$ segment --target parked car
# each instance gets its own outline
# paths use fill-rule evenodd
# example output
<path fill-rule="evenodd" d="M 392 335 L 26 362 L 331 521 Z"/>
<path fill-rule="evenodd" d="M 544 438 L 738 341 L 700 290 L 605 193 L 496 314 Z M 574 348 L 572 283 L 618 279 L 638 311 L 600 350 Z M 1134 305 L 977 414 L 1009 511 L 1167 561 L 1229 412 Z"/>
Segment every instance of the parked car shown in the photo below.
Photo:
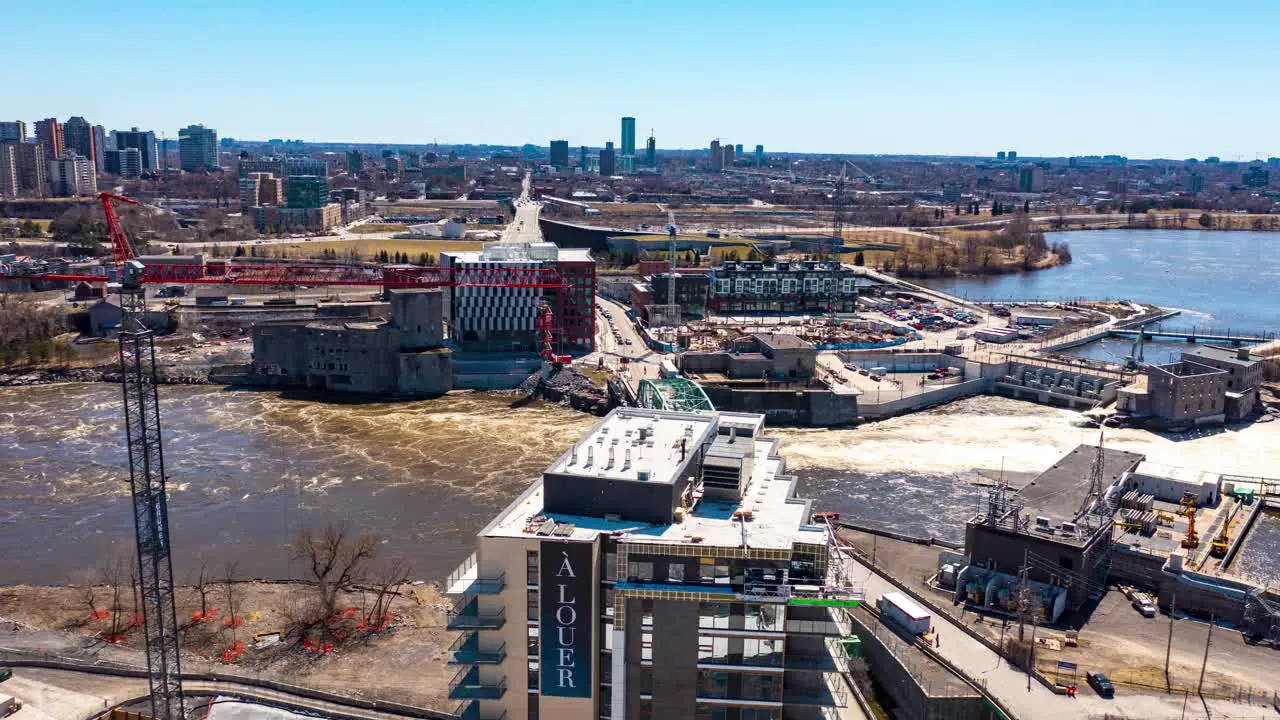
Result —
<path fill-rule="evenodd" d="M 1104 673 L 1098 672 L 1087 672 L 1086 679 L 1088 683 L 1100 697 L 1107 698 L 1113 698 L 1115 693 L 1114 686 Z"/>

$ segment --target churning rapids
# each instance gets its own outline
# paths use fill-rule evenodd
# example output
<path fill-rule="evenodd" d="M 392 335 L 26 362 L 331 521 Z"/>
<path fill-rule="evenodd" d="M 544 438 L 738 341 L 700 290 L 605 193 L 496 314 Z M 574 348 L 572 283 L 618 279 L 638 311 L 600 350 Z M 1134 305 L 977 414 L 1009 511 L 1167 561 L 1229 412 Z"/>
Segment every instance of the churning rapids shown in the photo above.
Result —
<path fill-rule="evenodd" d="M 595 418 L 543 402 L 512 409 L 508 397 L 472 393 L 409 403 L 346 403 L 209 387 L 174 386 L 161 388 L 166 465 L 170 479 L 170 516 L 176 575 L 181 581 L 199 555 L 238 560 L 245 574 L 278 579 L 293 574 L 286 547 L 301 526 L 345 518 L 355 530 L 381 535 L 387 551 L 406 554 L 419 578 L 439 581 L 474 548 L 474 534 L 589 428 Z M 912 416 L 840 431 L 767 428 L 779 440 L 790 472 L 799 477 L 799 495 L 815 499 L 815 507 L 910 534 L 962 539 L 964 520 L 976 510 L 985 493 L 973 483 L 994 477 L 1001 465 L 1010 474 L 1037 473 L 1079 442 L 1096 442 L 1096 432 L 1075 427 L 1073 413 L 998 398 L 975 398 Z M 118 386 L 107 384 L 66 384 L 4 389 L 0 396 L 0 583 L 60 584 L 98 563 L 111 547 L 133 542 Z M 1109 432 L 1108 445 L 1159 455 L 1162 461 L 1199 466 L 1204 458 L 1243 457 L 1262 466 L 1280 463 L 1280 438 L 1269 425 L 1180 443 L 1138 431 Z"/>

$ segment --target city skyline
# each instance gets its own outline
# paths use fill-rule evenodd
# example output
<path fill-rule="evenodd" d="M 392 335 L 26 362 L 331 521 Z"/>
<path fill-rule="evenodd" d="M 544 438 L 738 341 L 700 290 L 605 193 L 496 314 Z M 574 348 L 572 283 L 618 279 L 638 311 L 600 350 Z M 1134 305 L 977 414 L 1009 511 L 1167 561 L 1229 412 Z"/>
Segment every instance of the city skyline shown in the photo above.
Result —
<path fill-rule="evenodd" d="M 718 27 L 715 34 L 661 33 L 645 38 L 645 59 L 605 73 L 621 59 L 617 45 L 583 44 L 570 54 L 530 42 L 537 30 L 571 20 L 583 28 L 613 22 L 619 8 L 607 3 L 586 9 L 498 2 L 485 7 L 416 8 L 399 2 L 353 8 L 322 6 L 300 15 L 292 2 L 252 9 L 257 27 L 290 27 L 268 44 L 242 27 L 243 2 L 214 11 L 149 3 L 127 17 L 101 17 L 82 2 L 55 10 L 28 4 L 11 14 L 12 25 L 29 30 L 10 39 L 16 53 L 40 53 L 41 38 L 91 17 L 98 33 L 118 26 L 165 43 L 164 62 L 143 63 L 131 45 L 101 48 L 103 66 L 128 68 L 104 82 L 72 84 L 49 93 L 50 77 L 83 77 L 77 57 L 48 56 L 40 73 L 14 74 L 6 91 L 6 114 L 30 123 L 41 118 L 82 116 L 109 129 L 150 128 L 175 141 L 178 129 L 197 122 L 218 130 L 219 137 L 397 144 L 545 144 L 554 137 L 598 147 L 611 140 L 620 148 L 619 117 L 635 116 L 638 130 L 653 128 L 661 148 L 705 148 L 712 137 L 783 152 L 987 156 L 1008 148 L 1027 156 L 1118 154 L 1139 158 L 1219 157 L 1246 160 L 1280 154 L 1280 144 L 1265 119 L 1280 116 L 1280 99 L 1255 91 L 1257 78 L 1274 75 L 1280 64 L 1262 42 L 1241 42 L 1280 17 L 1274 5 L 1242 1 L 1209 8 L 1183 3 L 1176 8 L 1141 0 L 1120 8 L 1089 0 L 1064 8 L 1019 8 L 989 1 L 957 11 L 926 0 L 911 0 L 911 6 L 892 9 L 753 5 L 729 16 L 705 3 L 646 9 L 670 28 Z M 353 40 L 425 22 L 441 30 L 426 43 L 402 43 L 374 54 L 323 49 L 315 37 L 338 30 Z M 261 75 L 263 64 L 278 61 L 314 69 L 274 79 Z M 1218 103 L 1196 93 L 1199 86 L 1242 102 Z M 431 66 L 441 72 L 405 74 L 405 69 Z"/>

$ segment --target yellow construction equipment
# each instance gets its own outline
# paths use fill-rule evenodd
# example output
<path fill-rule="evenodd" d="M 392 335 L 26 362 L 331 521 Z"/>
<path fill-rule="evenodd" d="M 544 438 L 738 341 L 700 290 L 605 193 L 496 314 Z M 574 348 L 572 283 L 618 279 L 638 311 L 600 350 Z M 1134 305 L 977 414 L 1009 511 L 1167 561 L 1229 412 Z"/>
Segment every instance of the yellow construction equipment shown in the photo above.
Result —
<path fill-rule="evenodd" d="M 1224 522 L 1224 526 L 1212 543 L 1210 549 L 1210 555 L 1216 558 L 1224 557 L 1227 553 L 1230 541 L 1227 524 Z"/>
<path fill-rule="evenodd" d="M 1184 501 L 1183 509 L 1181 513 L 1187 518 L 1188 526 L 1185 536 L 1180 544 L 1183 549 L 1192 549 L 1199 546 L 1199 540 L 1195 526 L 1196 504 L 1193 500 L 1188 503 Z"/>

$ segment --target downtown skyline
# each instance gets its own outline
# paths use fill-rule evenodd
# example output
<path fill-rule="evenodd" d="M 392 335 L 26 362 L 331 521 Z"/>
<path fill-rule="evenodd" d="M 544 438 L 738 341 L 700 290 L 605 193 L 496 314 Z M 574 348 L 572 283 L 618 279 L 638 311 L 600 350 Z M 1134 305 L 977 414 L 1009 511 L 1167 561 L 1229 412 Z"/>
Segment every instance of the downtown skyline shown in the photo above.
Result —
<path fill-rule="evenodd" d="M 1244 161 L 1280 154 L 1273 127 L 1280 100 L 1258 90 L 1258 78 L 1275 76 L 1280 62 L 1251 34 L 1280 20 L 1280 9 L 1260 2 L 1230 2 L 1212 7 L 1141 0 L 1120 8 L 1089 0 L 1064 7 L 1023 8 L 990 0 L 958 10 L 925 0 L 912 0 L 894 9 L 838 8 L 803 3 L 782 8 L 750 3 L 728 14 L 705 3 L 675 7 L 660 3 L 624 13 L 608 3 L 586 9 L 557 4 L 422 8 L 397 3 L 352 7 L 322 4 L 308 12 L 288 1 L 261 10 L 236 1 L 215 9 L 162 6 L 149 0 L 122 17 L 87 12 L 92 6 L 75 2 L 55 10 L 28 3 L 9 18 L 27 31 L 11 39 L 15 53 L 37 53 L 46 31 L 124 29 L 156 38 L 157 52 L 141 53 L 126 45 L 99 48 L 99 66 L 118 68 L 98 82 L 53 82 L 55 78 L 88 78 L 79 59 L 46 54 L 39 70 L 9 77 L 2 119 L 83 116 L 108 128 L 144 127 L 174 139 L 179 128 L 200 122 L 236 139 L 292 138 L 333 143 L 546 145 L 552 138 L 595 147 L 620 142 L 619 117 L 635 116 L 638 139 L 654 131 L 660 149 L 703 148 L 714 138 L 778 152 L 987 156 L 1012 148 L 1027 157 L 1114 154 L 1138 158 L 1219 157 Z M 556 28 L 569 33 L 569 45 L 545 42 Z"/>

